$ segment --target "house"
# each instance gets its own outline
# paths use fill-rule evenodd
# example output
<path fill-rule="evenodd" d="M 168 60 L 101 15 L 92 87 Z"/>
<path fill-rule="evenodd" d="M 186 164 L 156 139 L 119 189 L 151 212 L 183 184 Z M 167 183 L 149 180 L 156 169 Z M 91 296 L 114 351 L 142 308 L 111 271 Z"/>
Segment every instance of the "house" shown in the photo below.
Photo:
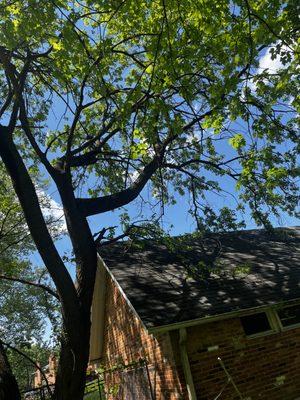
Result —
<path fill-rule="evenodd" d="M 33 388 L 38 388 L 43 386 L 46 384 L 45 379 L 46 378 L 48 386 L 49 385 L 53 385 L 55 384 L 55 380 L 57 368 L 57 360 L 55 355 L 51 353 L 48 360 L 48 364 L 46 366 L 42 367 L 38 363 L 39 369 L 37 367 L 34 374 L 33 383 Z M 43 375 L 42 373 L 43 370 Z"/>
<path fill-rule="evenodd" d="M 92 313 L 91 364 L 103 365 L 108 399 L 150 400 L 200 399 L 295 400 L 300 398 L 300 227 L 276 229 L 272 233 L 262 230 L 241 231 L 209 236 L 205 241 L 196 240 L 193 236 L 173 239 L 171 247 L 152 241 L 146 241 L 139 247 L 126 243 L 117 243 L 103 248 L 100 252 Z"/>

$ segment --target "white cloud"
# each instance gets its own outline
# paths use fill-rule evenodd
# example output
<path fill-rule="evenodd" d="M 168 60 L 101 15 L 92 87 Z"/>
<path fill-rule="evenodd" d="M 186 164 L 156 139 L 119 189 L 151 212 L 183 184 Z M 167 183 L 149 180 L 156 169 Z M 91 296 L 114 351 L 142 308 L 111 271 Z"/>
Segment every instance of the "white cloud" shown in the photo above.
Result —
<path fill-rule="evenodd" d="M 47 193 L 41 189 L 37 189 L 37 193 L 40 203 L 42 212 L 47 223 L 51 234 L 55 236 L 62 234 L 67 232 L 67 228 L 65 219 L 62 205 L 55 200 Z"/>
<path fill-rule="evenodd" d="M 259 61 L 259 65 L 254 74 L 254 75 L 258 75 L 264 71 L 265 69 L 269 74 L 274 74 L 280 69 L 287 66 L 288 65 L 283 65 L 282 61 L 281 63 L 280 55 L 277 55 L 275 59 L 272 59 L 272 51 L 277 46 L 273 46 L 266 51 L 265 54 L 260 57 Z M 251 80 L 247 82 L 247 84 L 250 89 L 255 92 L 256 90 L 256 83 Z M 283 53 L 287 51 L 289 49 L 285 46 L 281 46 L 281 53 Z"/>
<path fill-rule="evenodd" d="M 134 183 L 137 179 L 139 176 L 140 172 L 136 170 L 132 171 L 130 171 L 128 175 L 128 177 L 131 183 Z"/>
<path fill-rule="evenodd" d="M 266 51 L 266 53 L 260 58 L 259 63 L 258 72 L 260 72 L 265 69 L 268 69 L 270 73 L 276 73 L 279 69 L 283 67 L 283 65 L 278 54 L 275 59 L 272 59 L 272 57 L 271 48 Z M 284 51 L 286 50 L 285 46 L 283 46 L 282 50 Z"/>

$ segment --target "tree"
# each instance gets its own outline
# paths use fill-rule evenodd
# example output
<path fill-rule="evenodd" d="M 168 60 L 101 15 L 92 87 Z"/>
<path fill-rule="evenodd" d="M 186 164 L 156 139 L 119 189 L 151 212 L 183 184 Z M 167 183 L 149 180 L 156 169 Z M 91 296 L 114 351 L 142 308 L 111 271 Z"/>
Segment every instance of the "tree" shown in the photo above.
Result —
<path fill-rule="evenodd" d="M 34 248 L 22 211 L 8 177 L 0 163 L 0 302 L 0 399 L 18 399 L 18 385 L 25 390 L 25 375 L 27 379 L 26 371 L 34 372 L 35 368 L 32 364 L 28 369 L 28 360 L 15 351 L 21 348 L 21 352 L 43 355 L 46 351 L 43 346 L 34 346 L 33 341 L 42 343 L 45 330 L 45 319 L 49 318 L 59 324 L 54 290 L 47 286 L 49 279 L 45 270 L 32 267 L 30 263 L 26 258 Z M 50 228 L 52 221 L 51 210 L 47 208 L 47 214 Z M 44 196 L 39 197 L 46 208 L 48 198 Z M 53 233 L 59 230 L 51 228 Z M 8 345 L 9 352 L 5 351 Z M 49 355 L 49 348 L 47 354 Z"/>
<path fill-rule="evenodd" d="M 35 365 L 37 362 L 45 364 L 52 350 L 51 349 L 45 338 L 46 328 L 48 319 L 52 323 L 55 329 L 52 334 L 51 347 L 55 346 L 60 324 L 59 314 L 57 308 L 57 299 L 51 294 L 53 289 L 46 285 L 45 271 L 40 269 L 32 268 L 28 262 L 14 259 L 14 261 L 6 262 L 5 269 L 1 268 L 0 283 L 0 338 L 2 355 L 6 357 L 6 366 L 10 365 L 10 368 L 21 390 L 27 390 L 32 382 L 33 374 L 36 368 Z M 0 394 L 3 384 L 10 388 L 13 386 L 3 378 L 0 382 Z M 14 400 L 16 397 L 7 393 L 0 399 Z M 0 365 L 0 374 L 3 372 Z"/>
<path fill-rule="evenodd" d="M 113 227 L 104 227 L 99 216 L 99 236 L 92 233 L 87 218 L 121 208 L 139 199 L 145 204 L 152 203 L 150 219 L 159 219 L 154 208 L 174 203 L 178 195 L 190 195 L 190 212 L 196 219 L 198 230 L 206 228 L 207 217 L 218 226 L 218 220 L 233 228 L 236 217 L 234 211 L 228 207 L 214 212 L 209 201 L 212 195 L 227 189 L 222 185 L 232 179 L 237 191 L 237 209 L 248 207 L 256 223 L 269 224 L 268 214 L 293 213 L 298 199 L 296 180 L 298 173 L 296 163 L 298 140 L 296 132 L 299 78 L 297 68 L 299 57 L 298 2 L 294 1 L 206 0 L 188 0 L 183 3 L 176 0 L 104 1 L 29 0 L 12 2 L 4 0 L 1 5 L 0 59 L 2 100 L 0 114 L 2 121 L 0 136 L 0 154 L 21 205 L 33 240 L 55 285 L 60 300 L 64 328 L 55 393 L 55 399 L 82 399 L 89 351 L 90 314 L 97 259 L 97 244 L 115 233 Z M 36 190 L 31 177 L 31 169 L 41 167 L 58 190 L 63 206 L 76 267 L 76 283 L 71 277 L 45 223 Z M 123 211 L 120 222 L 125 228 L 125 235 L 137 231 L 139 224 Z M 261 68 L 262 55 L 276 61 L 276 69 Z M 147 186 L 151 192 L 146 202 L 142 198 Z"/>
<path fill-rule="evenodd" d="M 24 345 L 15 349 L 16 348 L 11 348 L 7 350 L 7 354 L 11 367 L 19 386 L 22 391 L 30 391 L 32 388 L 34 378 L 34 374 L 37 370 L 36 365 L 39 365 L 42 369 L 48 364 L 50 355 L 53 354 L 54 350 L 52 346 L 50 347 L 42 341 L 38 344 Z"/>
<path fill-rule="evenodd" d="M 7 359 L 6 353 L 3 347 L 1 340 L 0 341 L 0 377 L 1 381 L 0 390 L 0 399 L 14 399 L 19 400 L 21 399 L 16 380 L 11 370 L 9 363 Z"/>

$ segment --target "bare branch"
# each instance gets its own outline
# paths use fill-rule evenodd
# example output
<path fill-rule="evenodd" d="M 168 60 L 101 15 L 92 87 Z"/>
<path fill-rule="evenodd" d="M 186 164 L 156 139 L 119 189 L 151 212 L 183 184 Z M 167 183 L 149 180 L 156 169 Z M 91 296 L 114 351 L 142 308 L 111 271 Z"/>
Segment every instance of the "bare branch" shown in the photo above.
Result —
<path fill-rule="evenodd" d="M 161 156 L 156 155 L 150 163 L 146 165 L 141 173 L 134 183 L 128 188 L 119 192 L 109 195 L 101 197 L 88 199 L 84 199 L 80 198 L 76 200 L 78 207 L 85 216 L 88 216 L 106 212 L 123 206 L 134 200 L 140 193 L 145 186 L 148 181 L 158 168 L 160 164 L 161 160 Z"/>
<path fill-rule="evenodd" d="M 59 297 L 57 293 L 49 287 L 46 285 L 36 282 L 27 281 L 27 280 L 20 278 L 15 277 L 11 277 L 4 275 L 0 274 L 0 279 L 9 281 L 21 283 L 31 286 L 39 288 L 45 291 L 53 296 L 57 299 L 59 300 Z"/>
<path fill-rule="evenodd" d="M 48 380 L 42 368 L 30 357 L 25 353 L 10 344 L 5 342 L 1 339 L 1 343 L 8 348 L 14 351 L 23 357 L 27 359 L 30 363 L 34 365 L 36 369 L 38 369 L 42 375 L 45 381 L 48 391 L 48 392 L 51 397 L 51 399 L 53 399 L 53 395 L 51 390 L 49 386 Z"/>

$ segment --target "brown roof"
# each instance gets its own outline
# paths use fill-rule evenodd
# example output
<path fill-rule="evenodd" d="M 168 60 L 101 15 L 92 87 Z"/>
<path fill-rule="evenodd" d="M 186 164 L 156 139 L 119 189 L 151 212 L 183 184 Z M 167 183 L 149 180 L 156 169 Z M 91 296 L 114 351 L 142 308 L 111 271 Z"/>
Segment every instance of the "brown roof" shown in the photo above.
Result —
<path fill-rule="evenodd" d="M 272 234 L 264 230 L 237 231 L 224 234 L 214 234 L 206 244 L 205 252 L 200 243 L 191 236 L 185 236 L 185 242 L 191 247 L 188 249 L 180 247 L 175 250 L 153 241 L 144 241 L 142 250 L 123 242 L 105 247 L 99 252 L 108 268 L 123 290 L 128 299 L 146 326 L 150 328 L 256 307 L 269 305 L 300 298 L 300 226 L 291 228 L 276 228 Z M 218 258 L 211 264 L 209 277 L 203 277 L 202 271 L 203 265 L 207 265 L 207 253 L 220 242 L 221 248 Z M 180 237 L 174 237 L 172 243 L 182 243 Z"/>

